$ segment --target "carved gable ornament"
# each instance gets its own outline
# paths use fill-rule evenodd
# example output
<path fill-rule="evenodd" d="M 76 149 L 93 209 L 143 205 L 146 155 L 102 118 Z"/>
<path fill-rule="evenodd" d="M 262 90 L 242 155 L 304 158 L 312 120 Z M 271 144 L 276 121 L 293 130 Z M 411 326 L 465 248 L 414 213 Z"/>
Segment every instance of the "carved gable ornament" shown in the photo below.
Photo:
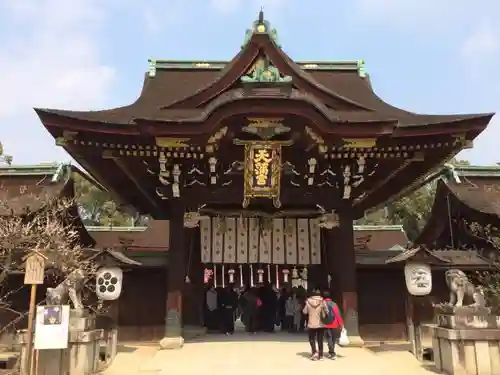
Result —
<path fill-rule="evenodd" d="M 410 294 L 416 296 L 422 296 L 430 294 L 432 290 L 432 275 L 431 264 L 436 265 L 448 264 L 450 262 L 428 250 L 421 247 L 406 250 L 392 258 L 386 261 L 386 263 L 405 263 L 404 270 L 405 280 L 407 289 Z"/>
<path fill-rule="evenodd" d="M 264 57 L 259 57 L 250 69 L 245 75 L 240 78 L 241 82 L 245 84 L 258 83 L 292 83 L 292 77 L 290 76 L 284 75 L 275 67 L 267 56 L 262 56 Z"/>
<path fill-rule="evenodd" d="M 269 140 L 281 134 L 288 133 L 291 129 L 288 127 L 283 125 L 283 118 L 256 118 L 252 117 L 247 119 L 249 123 L 247 126 L 242 127 L 242 131 L 251 134 L 255 135 L 259 137 L 263 140 Z"/>

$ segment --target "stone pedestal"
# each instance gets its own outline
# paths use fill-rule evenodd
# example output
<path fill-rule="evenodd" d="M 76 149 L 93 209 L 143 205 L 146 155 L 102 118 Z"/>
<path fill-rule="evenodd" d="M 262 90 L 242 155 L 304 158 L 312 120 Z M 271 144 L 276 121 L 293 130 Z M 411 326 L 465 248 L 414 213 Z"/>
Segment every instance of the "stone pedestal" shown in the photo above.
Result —
<path fill-rule="evenodd" d="M 32 375 L 93 375 L 100 371 L 99 351 L 100 353 L 100 342 L 103 335 L 103 330 L 95 329 L 95 318 L 87 312 L 83 311 L 70 311 L 70 326 L 68 348 L 64 349 L 40 350 L 37 355 L 37 360 L 36 370 Z M 20 361 L 21 375 L 28 375 L 23 372 L 26 367 L 25 365 L 27 358 L 27 332 L 25 330 L 18 332 L 17 339 L 21 349 Z"/>
<path fill-rule="evenodd" d="M 90 314 L 88 310 L 70 310 L 69 327 L 69 331 L 87 331 L 95 329 L 96 323 L 96 319 L 95 315 Z"/>
<path fill-rule="evenodd" d="M 344 325 L 347 332 L 347 335 L 349 339 L 349 346 L 354 347 L 364 347 L 364 341 L 359 334 L 359 329 L 358 331 L 359 323 L 357 311 L 348 311 L 344 317 Z"/>
<path fill-rule="evenodd" d="M 475 309 L 459 308 L 453 313 L 444 314 L 437 312 L 436 317 L 436 324 L 427 326 L 432 335 L 433 349 L 435 364 L 438 370 L 450 375 L 500 375 L 500 318 L 491 314 L 485 309 L 481 310 Z"/>
<path fill-rule="evenodd" d="M 179 349 L 183 347 L 184 343 L 184 338 L 181 336 L 176 336 L 174 337 L 164 337 L 164 338 L 160 340 L 160 345 L 161 349 Z"/>

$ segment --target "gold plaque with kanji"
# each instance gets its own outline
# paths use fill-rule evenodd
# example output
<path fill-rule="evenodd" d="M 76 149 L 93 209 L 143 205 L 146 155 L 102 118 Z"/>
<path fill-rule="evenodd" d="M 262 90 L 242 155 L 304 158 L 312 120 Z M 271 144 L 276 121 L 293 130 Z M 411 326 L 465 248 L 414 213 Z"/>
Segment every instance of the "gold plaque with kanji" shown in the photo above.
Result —
<path fill-rule="evenodd" d="M 273 199 L 273 203 L 275 207 L 281 207 L 280 196 L 281 157 L 282 145 L 279 143 L 259 141 L 245 144 L 245 170 L 244 177 L 245 181 L 244 186 L 244 199 L 243 206 L 246 207 L 252 198 L 266 198 Z"/>

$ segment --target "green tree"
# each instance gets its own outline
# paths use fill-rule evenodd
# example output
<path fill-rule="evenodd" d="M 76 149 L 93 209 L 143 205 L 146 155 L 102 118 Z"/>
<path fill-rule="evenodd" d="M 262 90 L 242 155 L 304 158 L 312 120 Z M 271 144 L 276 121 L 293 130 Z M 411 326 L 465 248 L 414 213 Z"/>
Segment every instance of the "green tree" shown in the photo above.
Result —
<path fill-rule="evenodd" d="M 119 206 L 112 198 L 109 192 L 101 189 L 90 181 L 79 174 L 74 173 L 75 187 L 75 195 L 79 208 L 79 212 L 83 222 L 85 225 L 100 226 L 124 226 L 141 225 L 144 220 L 141 216 L 134 217 L 120 210 Z"/>
<path fill-rule="evenodd" d="M 435 182 L 431 182 L 408 195 L 388 204 L 383 208 L 369 213 L 355 223 L 362 225 L 402 225 L 410 241 L 415 240 L 425 224 L 431 211 L 435 194 Z"/>
<path fill-rule="evenodd" d="M 491 264 L 490 270 L 477 272 L 477 278 L 481 286 L 487 302 L 487 306 L 491 307 L 493 313 L 500 314 L 500 262 L 498 256 L 495 256 L 500 250 L 500 230 L 491 224 L 483 225 L 477 222 L 473 222 L 468 225 L 469 234 L 484 241 L 487 247 L 494 249 L 494 257 L 490 258 Z"/>
<path fill-rule="evenodd" d="M 435 182 L 431 182 L 407 196 L 403 197 L 387 206 L 387 217 L 391 224 L 401 224 L 405 230 L 410 241 L 415 240 L 425 225 L 430 214 L 435 196 Z"/>
<path fill-rule="evenodd" d="M 402 225 L 411 241 L 415 240 L 425 225 L 432 209 L 435 196 L 435 190 L 437 185 L 437 181 L 433 180 L 415 191 L 395 201 L 388 204 L 382 209 L 369 213 L 363 218 L 357 221 L 357 224 Z M 470 165 L 470 161 L 453 158 L 447 163 L 457 166 L 466 166 Z"/>

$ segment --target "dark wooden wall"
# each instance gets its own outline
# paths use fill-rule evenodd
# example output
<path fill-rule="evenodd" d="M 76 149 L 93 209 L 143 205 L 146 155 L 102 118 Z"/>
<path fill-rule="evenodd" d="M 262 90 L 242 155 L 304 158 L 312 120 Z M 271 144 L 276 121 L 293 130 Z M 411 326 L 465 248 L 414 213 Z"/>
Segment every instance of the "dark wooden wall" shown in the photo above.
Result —
<path fill-rule="evenodd" d="M 398 341 L 407 339 L 406 303 L 408 294 L 406 288 L 403 268 L 391 268 L 384 266 L 368 268 L 362 268 L 357 270 L 358 284 L 358 311 L 361 337 L 366 341 Z M 433 323 L 433 303 L 440 303 L 448 300 L 449 295 L 444 276 L 444 270 L 433 270 L 433 289 L 430 295 L 418 298 L 416 308 L 422 323 Z"/>
<path fill-rule="evenodd" d="M 358 305 L 359 329 L 361 337 L 366 341 L 377 341 L 400 340 L 405 339 L 406 335 L 406 316 L 405 309 L 406 289 L 403 271 L 400 269 L 380 268 L 366 268 L 357 270 Z"/>
<path fill-rule="evenodd" d="M 158 341 L 164 336 L 165 328 L 166 294 L 166 284 L 167 276 L 165 268 L 136 268 L 128 271 L 124 273 L 123 286 L 123 290 L 118 302 L 117 312 L 116 312 L 119 330 L 118 337 L 120 341 Z"/>

